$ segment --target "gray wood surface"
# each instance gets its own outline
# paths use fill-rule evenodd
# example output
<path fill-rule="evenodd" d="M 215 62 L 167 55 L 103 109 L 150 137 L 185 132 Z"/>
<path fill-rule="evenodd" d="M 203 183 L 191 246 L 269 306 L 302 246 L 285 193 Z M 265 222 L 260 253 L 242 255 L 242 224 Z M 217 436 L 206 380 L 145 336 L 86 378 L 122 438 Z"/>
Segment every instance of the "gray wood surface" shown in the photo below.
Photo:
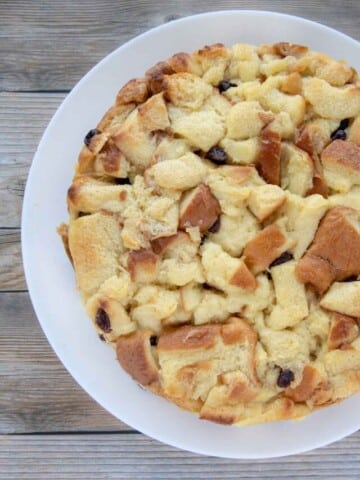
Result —
<path fill-rule="evenodd" d="M 37 435 L 27 436 L 21 435 L 2 437 L 2 447 L 0 451 L 0 480 L 16 479 L 41 480 L 57 479 L 66 480 L 83 478 L 88 480 L 127 479 L 161 479 L 165 480 L 194 479 L 210 480 L 251 479 L 280 479 L 295 478 L 312 480 L 345 479 L 359 479 L 358 463 L 360 452 L 360 435 L 349 437 L 346 441 L 303 455 L 292 456 L 280 459 L 250 461 L 221 459 L 202 456 L 178 450 L 136 433 L 127 432 L 120 434 L 49 435 Z"/>
<path fill-rule="evenodd" d="M 236 8 L 271 10 L 303 16 L 336 28 L 359 40 L 360 0 L 355 0 L 251 1 L 221 1 L 213 0 L 181 1 L 52 0 L 0 0 L 0 479 L 154 479 L 306 478 L 312 479 L 360 478 L 360 432 L 327 447 L 302 455 L 268 461 L 231 461 L 194 455 L 163 445 L 132 430 L 103 410 L 77 385 L 58 360 L 43 334 L 33 311 L 27 291 L 21 262 L 20 231 L 22 198 L 27 175 L 35 150 L 44 129 L 66 94 L 93 65 L 123 42 L 152 27 L 175 18 L 205 11 Z"/>

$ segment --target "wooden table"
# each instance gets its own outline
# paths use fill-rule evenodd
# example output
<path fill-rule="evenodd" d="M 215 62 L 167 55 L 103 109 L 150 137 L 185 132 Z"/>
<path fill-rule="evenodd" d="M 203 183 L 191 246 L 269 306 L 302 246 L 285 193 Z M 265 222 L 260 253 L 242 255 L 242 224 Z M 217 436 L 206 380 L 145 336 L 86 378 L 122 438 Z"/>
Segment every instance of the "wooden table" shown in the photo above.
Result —
<path fill-rule="evenodd" d="M 114 418 L 93 401 L 75 382 L 56 357 L 42 332 L 32 309 L 23 274 L 20 249 L 20 216 L 24 186 L 33 155 L 44 129 L 62 100 L 78 80 L 105 55 L 127 40 L 150 28 L 175 18 L 210 10 L 238 8 L 268 9 L 302 16 L 324 23 L 348 34 L 359 40 L 360 0 L 266 1 L 166 1 L 64 0 L 60 1 L 0 0 L 0 479 L 131 479 L 153 479 L 312 478 L 360 478 L 360 432 L 330 446 L 306 454 L 269 461 L 232 461 L 200 456 L 180 451 L 145 437 Z"/>

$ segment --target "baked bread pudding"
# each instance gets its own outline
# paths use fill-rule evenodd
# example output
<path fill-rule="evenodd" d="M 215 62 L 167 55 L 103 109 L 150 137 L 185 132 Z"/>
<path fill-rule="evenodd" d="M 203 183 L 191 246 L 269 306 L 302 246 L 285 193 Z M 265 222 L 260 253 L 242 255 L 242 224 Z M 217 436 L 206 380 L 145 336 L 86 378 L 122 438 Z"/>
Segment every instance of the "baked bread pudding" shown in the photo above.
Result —
<path fill-rule="evenodd" d="M 180 53 L 148 70 L 143 78 L 132 79 L 120 89 L 114 105 L 85 137 L 67 199 L 70 219 L 58 228 L 75 271 L 77 285 L 87 312 L 102 339 L 114 347 L 120 366 L 141 385 L 204 419 L 225 424 L 248 424 L 299 418 L 317 409 L 337 402 L 360 391 L 360 81 L 354 68 L 303 46 L 280 43 L 256 47 L 245 44 L 207 46 L 191 54 Z"/>

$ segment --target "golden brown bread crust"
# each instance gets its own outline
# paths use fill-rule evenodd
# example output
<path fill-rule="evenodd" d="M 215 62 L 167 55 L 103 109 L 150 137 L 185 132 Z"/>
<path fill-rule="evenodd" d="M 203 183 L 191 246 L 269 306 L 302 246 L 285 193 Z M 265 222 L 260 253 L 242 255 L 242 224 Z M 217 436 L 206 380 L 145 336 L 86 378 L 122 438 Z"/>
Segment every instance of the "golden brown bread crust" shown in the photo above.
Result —
<path fill-rule="evenodd" d="M 116 349 L 117 358 L 124 370 L 128 373 L 141 384 L 145 386 L 157 381 L 159 376 L 157 367 L 151 351 L 150 341 L 151 333 L 152 332 L 143 330 L 143 331 L 134 333 L 127 336 L 122 336 L 117 340 Z"/>
<path fill-rule="evenodd" d="M 360 271 L 360 246 L 359 215 L 355 210 L 345 207 L 336 207 L 329 210 L 323 218 L 317 231 L 312 244 L 305 255 L 300 261 L 297 267 L 297 275 L 299 280 L 303 283 L 310 283 L 318 293 L 323 294 L 335 280 L 340 281 L 344 280 L 354 275 L 358 275 Z"/>
<path fill-rule="evenodd" d="M 360 223 L 360 81 L 352 68 L 306 47 L 282 42 L 272 45 L 237 44 L 229 48 L 221 44 L 209 45 L 191 54 L 179 53 L 149 69 L 143 78 L 132 79 L 120 89 L 114 103 L 95 128 L 86 134 L 73 181 L 68 192 L 69 224 L 58 229 L 74 267 L 77 283 L 88 313 L 100 337 L 115 347 L 120 366 L 135 380 L 157 394 L 207 420 L 225 424 L 246 424 L 299 418 L 360 391 Z"/>

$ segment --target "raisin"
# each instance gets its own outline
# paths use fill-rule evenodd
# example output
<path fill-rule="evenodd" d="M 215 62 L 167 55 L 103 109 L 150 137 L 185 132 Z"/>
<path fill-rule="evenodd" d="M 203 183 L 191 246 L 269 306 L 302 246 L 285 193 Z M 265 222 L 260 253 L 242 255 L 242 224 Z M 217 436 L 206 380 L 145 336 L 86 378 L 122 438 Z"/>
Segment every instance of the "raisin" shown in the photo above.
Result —
<path fill-rule="evenodd" d="M 339 129 L 346 130 L 344 129 L 348 128 L 349 124 L 349 119 L 344 119 L 340 121 Z"/>
<path fill-rule="evenodd" d="M 158 342 L 158 337 L 154 335 L 150 336 L 150 345 L 153 346 L 157 346 Z"/>
<path fill-rule="evenodd" d="M 116 184 L 121 185 L 130 185 L 131 183 L 129 178 L 117 178 L 115 179 L 116 183 Z"/>
<path fill-rule="evenodd" d="M 338 139 L 342 140 L 346 140 L 347 136 L 345 130 L 349 125 L 349 119 L 345 119 L 341 120 L 338 128 L 332 132 L 330 136 L 331 140 L 336 140 Z"/>
<path fill-rule="evenodd" d="M 270 264 L 269 268 L 285 263 L 293 259 L 293 255 L 292 254 L 288 252 L 285 252 L 282 254 L 277 258 Z"/>
<path fill-rule="evenodd" d="M 91 129 L 86 135 L 84 139 L 84 144 L 88 147 L 89 147 L 91 140 L 94 136 L 100 133 L 100 131 L 99 130 L 95 128 L 96 129 Z"/>
<path fill-rule="evenodd" d="M 224 80 L 219 83 L 218 88 L 220 92 L 221 93 L 222 93 L 232 87 L 237 87 L 237 84 L 233 83 L 228 80 Z"/>
<path fill-rule="evenodd" d="M 95 321 L 98 327 L 106 333 L 107 333 L 111 332 L 111 328 L 110 319 L 108 315 L 104 309 L 100 308 L 97 311 Z"/>
<path fill-rule="evenodd" d="M 219 217 L 208 230 L 209 232 L 213 233 L 217 233 L 220 229 L 221 224 L 220 217 Z"/>
<path fill-rule="evenodd" d="M 214 163 L 219 164 L 223 164 L 227 162 L 227 155 L 225 151 L 220 147 L 218 146 L 214 146 L 207 152 L 206 157 L 206 158 Z"/>
<path fill-rule="evenodd" d="M 294 379 L 294 374 L 291 370 L 287 369 L 282 370 L 281 368 L 281 370 L 277 380 L 277 385 L 281 388 L 287 388 Z"/>
<path fill-rule="evenodd" d="M 341 129 L 337 129 L 337 130 L 333 132 L 332 131 L 331 138 L 332 141 L 337 140 L 346 140 L 347 136 L 345 131 Z"/>

